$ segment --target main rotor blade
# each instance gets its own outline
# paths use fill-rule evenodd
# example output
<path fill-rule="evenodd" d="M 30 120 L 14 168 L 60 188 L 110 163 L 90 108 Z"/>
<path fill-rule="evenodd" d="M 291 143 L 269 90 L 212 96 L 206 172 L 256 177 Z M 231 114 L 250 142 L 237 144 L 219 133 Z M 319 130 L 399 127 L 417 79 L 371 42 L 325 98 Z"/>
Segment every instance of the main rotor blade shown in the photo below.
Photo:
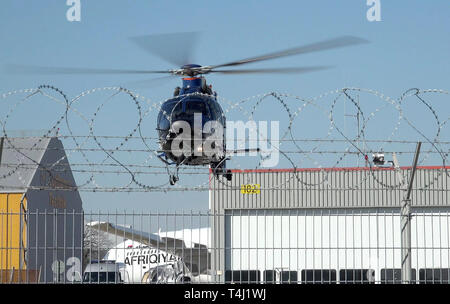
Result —
<path fill-rule="evenodd" d="M 30 66 L 24 65 L 16 65 L 10 64 L 5 66 L 5 71 L 9 73 L 20 74 L 142 74 L 165 73 L 170 73 L 170 71 L 163 71 L 141 70 L 133 70 L 111 69 L 82 68 L 58 67 Z"/>
<path fill-rule="evenodd" d="M 218 67 L 233 66 L 255 62 L 268 60 L 283 57 L 314 52 L 326 50 L 336 48 L 359 44 L 368 43 L 368 41 L 364 39 L 356 37 L 350 36 L 344 36 L 333 39 L 298 47 L 254 57 L 249 58 L 240 60 L 218 65 L 208 66 L 208 67 L 213 69 Z"/>
<path fill-rule="evenodd" d="M 284 74 L 295 73 L 304 73 L 322 70 L 333 68 L 330 66 L 313 66 L 311 67 L 304 67 L 282 68 L 271 68 L 253 69 L 231 70 L 213 70 L 209 73 L 235 74 L 254 74 L 275 73 L 280 73 Z"/>
<path fill-rule="evenodd" d="M 141 36 L 129 38 L 130 40 L 146 51 L 161 58 L 162 59 L 178 67 L 187 64 L 192 63 L 193 58 L 192 57 L 193 50 L 198 38 L 198 32 L 188 32 L 186 33 L 177 33 Z"/>
<path fill-rule="evenodd" d="M 170 81 L 178 78 L 178 77 L 174 75 L 171 75 L 167 76 L 155 78 L 141 80 L 128 82 L 121 84 L 123 87 L 132 88 L 151 88 L 162 85 L 169 82 Z"/>

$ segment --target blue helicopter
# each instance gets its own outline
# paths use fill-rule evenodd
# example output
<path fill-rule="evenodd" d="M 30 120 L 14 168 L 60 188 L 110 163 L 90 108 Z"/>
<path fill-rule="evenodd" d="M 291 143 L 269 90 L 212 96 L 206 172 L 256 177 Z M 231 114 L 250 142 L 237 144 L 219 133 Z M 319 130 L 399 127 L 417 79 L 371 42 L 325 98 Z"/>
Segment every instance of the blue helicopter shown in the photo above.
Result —
<path fill-rule="evenodd" d="M 229 75 L 233 74 L 302 73 L 311 72 L 331 68 L 326 66 L 292 67 L 252 69 L 223 69 L 227 67 L 231 67 L 283 57 L 320 51 L 365 43 L 369 41 L 357 37 L 345 36 L 258 56 L 251 57 L 222 64 L 204 66 L 192 63 L 191 55 L 192 47 L 196 38 L 196 33 L 178 33 L 170 34 L 143 36 L 131 38 L 131 40 L 144 50 L 173 64 L 180 68 L 165 70 L 132 70 L 28 66 L 20 65 L 8 65 L 6 70 L 13 73 L 40 74 L 169 74 L 169 77 L 182 76 L 182 87 L 175 87 L 174 96 L 163 103 L 157 118 L 157 127 L 160 149 L 157 156 L 167 167 L 170 185 L 174 185 L 178 180 L 178 169 L 182 166 L 209 166 L 213 174 L 217 176 L 223 176 L 228 180 L 232 179 L 231 171 L 226 169 L 226 162 L 230 154 L 242 152 L 249 152 L 249 149 L 238 151 L 227 151 L 225 143 L 226 116 L 217 100 L 217 93 L 212 90 L 212 86 L 207 84 L 204 75 L 213 73 Z M 175 167 L 175 173 L 170 173 L 169 167 Z M 205 152 L 205 140 L 208 144 L 209 150 Z M 217 132 L 218 126 L 222 128 L 221 132 Z M 217 124 L 212 127 L 213 122 Z"/>

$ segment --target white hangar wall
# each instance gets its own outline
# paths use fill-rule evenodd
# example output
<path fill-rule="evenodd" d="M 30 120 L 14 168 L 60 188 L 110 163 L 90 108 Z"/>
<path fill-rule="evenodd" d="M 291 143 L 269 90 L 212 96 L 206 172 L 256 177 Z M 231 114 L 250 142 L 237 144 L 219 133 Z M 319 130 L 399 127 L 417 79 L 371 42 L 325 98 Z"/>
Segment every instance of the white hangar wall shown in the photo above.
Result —
<path fill-rule="evenodd" d="M 300 281 L 310 275 L 341 281 L 347 277 L 350 270 L 363 270 L 362 277 L 369 281 L 379 281 L 394 276 L 399 276 L 398 272 L 401 267 L 401 244 L 400 205 L 405 186 L 399 184 L 396 172 L 391 169 L 367 170 L 363 168 L 290 171 L 235 171 L 231 182 L 212 178 L 210 194 L 210 209 L 212 216 L 212 268 L 217 280 L 244 279 L 264 280 L 278 273 L 293 281 Z M 412 222 L 412 257 L 413 277 L 426 277 L 430 269 L 449 269 L 450 245 L 449 239 L 450 217 L 449 184 L 448 168 L 436 167 L 420 167 L 417 172 L 412 194 L 413 215 Z M 402 168 L 401 173 L 406 181 L 410 173 L 410 168 Z M 324 275 L 323 270 L 330 272 Z"/>

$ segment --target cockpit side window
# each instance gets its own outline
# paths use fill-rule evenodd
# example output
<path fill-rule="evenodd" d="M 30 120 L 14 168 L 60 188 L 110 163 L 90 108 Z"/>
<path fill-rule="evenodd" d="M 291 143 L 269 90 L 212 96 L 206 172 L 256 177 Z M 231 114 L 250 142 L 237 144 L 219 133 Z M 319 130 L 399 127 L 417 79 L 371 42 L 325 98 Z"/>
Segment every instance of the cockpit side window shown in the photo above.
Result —
<path fill-rule="evenodd" d="M 174 101 L 168 101 L 164 103 L 161 107 L 161 109 L 157 119 L 158 123 L 157 122 L 158 128 L 158 129 L 162 130 L 166 130 L 170 128 L 170 125 L 169 120 L 171 116 L 172 115 L 183 112 L 182 111 L 182 103 L 177 100 L 172 100 Z M 176 107 L 175 109 L 173 108 Z"/>
<path fill-rule="evenodd" d="M 223 113 L 220 106 L 217 102 L 213 101 L 215 102 L 211 102 L 211 107 L 214 109 L 215 115 L 214 115 L 216 120 L 222 123 L 224 123 Z"/>

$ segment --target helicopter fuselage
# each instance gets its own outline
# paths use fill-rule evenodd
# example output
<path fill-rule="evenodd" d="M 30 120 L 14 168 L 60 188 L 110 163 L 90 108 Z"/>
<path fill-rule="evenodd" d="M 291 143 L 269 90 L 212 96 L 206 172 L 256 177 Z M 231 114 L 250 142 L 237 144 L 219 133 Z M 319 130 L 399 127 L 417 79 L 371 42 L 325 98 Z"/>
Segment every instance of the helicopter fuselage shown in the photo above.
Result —
<path fill-rule="evenodd" d="M 225 155 L 225 126 L 226 120 L 221 107 L 217 101 L 216 93 L 212 91 L 211 87 L 206 85 L 206 80 L 202 77 L 187 77 L 183 79 L 183 87 L 179 89 L 179 94 L 164 102 L 161 107 L 157 120 L 157 128 L 160 147 L 165 158 L 178 165 L 208 165 L 221 162 Z M 211 138 L 215 139 L 214 143 L 211 143 Z M 205 153 L 208 148 L 210 153 Z"/>

